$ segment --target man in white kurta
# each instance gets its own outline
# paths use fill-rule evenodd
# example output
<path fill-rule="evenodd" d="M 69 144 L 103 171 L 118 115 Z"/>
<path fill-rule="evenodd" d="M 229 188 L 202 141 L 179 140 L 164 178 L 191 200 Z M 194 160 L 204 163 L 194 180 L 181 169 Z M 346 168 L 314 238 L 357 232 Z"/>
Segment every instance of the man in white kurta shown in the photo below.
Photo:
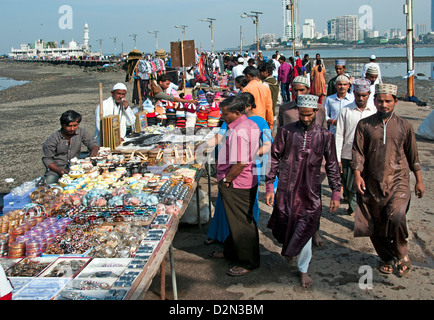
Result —
<path fill-rule="evenodd" d="M 127 94 L 127 89 L 125 85 L 121 83 L 117 83 L 113 88 L 111 92 L 111 96 L 107 99 L 103 101 L 103 112 L 102 116 L 104 117 L 112 115 L 119 115 L 120 121 L 120 132 L 121 140 L 125 138 L 127 131 L 127 126 L 133 126 L 135 123 L 135 115 L 128 102 L 125 98 L 126 92 Z M 95 113 L 95 139 L 99 145 L 101 140 L 100 133 L 101 118 L 100 115 L 100 105 L 97 106 Z"/>

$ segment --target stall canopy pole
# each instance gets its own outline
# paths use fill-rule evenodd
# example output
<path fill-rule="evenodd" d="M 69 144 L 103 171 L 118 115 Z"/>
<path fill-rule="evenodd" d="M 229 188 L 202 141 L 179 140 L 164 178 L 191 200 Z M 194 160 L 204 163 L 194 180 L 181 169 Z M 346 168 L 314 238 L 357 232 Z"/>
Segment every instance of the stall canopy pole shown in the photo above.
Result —
<path fill-rule="evenodd" d="M 102 147 L 103 143 L 103 106 L 103 91 L 102 84 L 100 81 L 99 86 L 99 97 L 100 115 L 100 144 Z"/>

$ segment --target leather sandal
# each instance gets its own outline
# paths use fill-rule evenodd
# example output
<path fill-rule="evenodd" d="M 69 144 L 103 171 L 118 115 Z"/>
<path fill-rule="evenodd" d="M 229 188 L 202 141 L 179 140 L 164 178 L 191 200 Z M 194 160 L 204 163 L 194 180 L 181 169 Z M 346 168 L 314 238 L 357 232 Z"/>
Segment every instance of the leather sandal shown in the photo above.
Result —
<path fill-rule="evenodd" d="M 383 261 L 380 265 L 379 269 L 381 273 L 386 274 L 392 274 L 393 272 L 393 260 L 392 260 L 385 262 Z"/>
<path fill-rule="evenodd" d="M 398 273 L 400 277 L 404 277 L 408 276 L 411 272 L 413 268 L 412 269 L 412 264 L 410 260 L 408 260 L 400 259 L 397 265 L 398 271 Z"/>
<path fill-rule="evenodd" d="M 216 251 L 212 252 L 209 256 L 212 258 L 219 259 L 224 259 L 225 257 L 223 251 Z"/>

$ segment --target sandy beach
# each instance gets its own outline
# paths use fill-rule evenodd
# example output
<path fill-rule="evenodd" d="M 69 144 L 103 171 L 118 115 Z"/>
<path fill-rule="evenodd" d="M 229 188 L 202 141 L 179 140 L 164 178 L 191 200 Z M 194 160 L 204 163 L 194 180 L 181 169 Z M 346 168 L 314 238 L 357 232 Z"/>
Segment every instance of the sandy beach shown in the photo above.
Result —
<path fill-rule="evenodd" d="M 342 204 L 337 213 L 331 215 L 328 211 L 330 191 L 325 180 L 323 187 L 323 212 L 320 231 L 325 246 L 315 247 L 309 272 L 314 281 L 313 288 L 304 289 L 300 286 L 296 267 L 288 265 L 280 255 L 280 246 L 266 227 L 271 211 L 263 201 L 265 188 L 260 186 L 260 218 L 259 222 L 261 253 L 261 268 L 241 278 L 233 278 L 225 274 L 230 265 L 227 261 L 213 259 L 208 256 L 213 251 L 219 249 L 220 244 L 204 245 L 208 224 L 202 226 L 181 224 L 173 244 L 177 279 L 178 297 L 182 300 L 332 300 L 432 300 L 434 296 L 434 238 L 434 189 L 433 141 L 418 140 L 419 156 L 423 166 L 422 173 L 426 189 L 423 199 L 416 199 L 413 194 L 408 215 L 409 243 L 409 255 L 413 262 L 414 270 L 408 278 L 402 279 L 395 274 L 383 275 L 378 272 L 378 258 L 368 238 L 353 238 L 353 217 L 346 215 L 347 204 Z M 30 80 L 26 84 L 0 91 L 0 192 L 7 193 L 14 187 L 44 174 L 44 167 L 41 160 L 43 143 L 49 135 L 60 127 L 59 118 L 64 111 L 72 109 L 83 115 L 81 126 L 94 133 L 94 114 L 98 101 L 98 82 L 103 83 L 104 98 L 109 97 L 112 86 L 116 83 L 125 81 L 125 71 L 98 72 L 74 66 L 54 66 L 37 63 L 23 63 L 0 60 L 0 76 L 20 80 Z M 399 101 L 395 112 L 412 123 L 415 133 L 423 120 L 432 110 L 433 80 L 415 80 L 416 96 L 422 101 L 428 102 L 428 106 L 422 107 L 410 102 Z M 373 275 L 373 288 L 365 291 L 359 287 L 359 280 L 362 275 L 358 269 L 363 266 L 371 266 Z M 399 85 L 398 96 L 402 98 L 406 95 L 406 81 L 399 78 L 383 78 L 384 82 Z M 145 299 L 159 299 L 160 282 L 158 274 Z M 169 266 L 166 262 L 166 299 L 173 299 Z M 211 177 L 213 202 L 217 196 L 216 179 Z M 208 190 L 207 179 L 202 176 L 201 183 L 203 190 Z M 129 90 L 127 97 L 131 102 L 132 84 L 126 83 Z M 14 178 L 14 183 L 6 183 L 5 178 Z M 414 177 L 412 174 L 411 183 L 413 193 Z"/>

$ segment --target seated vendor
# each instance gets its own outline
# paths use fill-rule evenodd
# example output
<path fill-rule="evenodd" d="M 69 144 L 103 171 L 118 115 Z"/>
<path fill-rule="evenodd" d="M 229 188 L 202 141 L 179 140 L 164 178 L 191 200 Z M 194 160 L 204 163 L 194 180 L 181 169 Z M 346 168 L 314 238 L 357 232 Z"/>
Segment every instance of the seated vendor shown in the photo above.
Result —
<path fill-rule="evenodd" d="M 184 99 L 174 95 L 167 93 L 167 89 L 171 86 L 171 77 L 167 74 L 162 74 L 158 77 L 156 82 L 152 81 L 150 85 L 151 93 L 150 99 L 154 105 L 160 100 L 164 100 L 172 102 L 193 103 L 197 103 L 197 100 L 192 100 Z"/>
<path fill-rule="evenodd" d="M 45 178 L 47 184 L 55 184 L 61 176 L 69 172 L 69 165 L 72 158 L 80 158 L 81 147 L 82 142 L 88 149 L 91 157 L 98 155 L 99 147 L 97 143 L 90 133 L 83 128 L 79 127 L 82 118 L 80 114 L 72 110 L 70 110 L 63 113 L 60 118 L 61 129 L 51 134 L 43 144 L 43 154 L 42 161 L 46 168 Z"/>

